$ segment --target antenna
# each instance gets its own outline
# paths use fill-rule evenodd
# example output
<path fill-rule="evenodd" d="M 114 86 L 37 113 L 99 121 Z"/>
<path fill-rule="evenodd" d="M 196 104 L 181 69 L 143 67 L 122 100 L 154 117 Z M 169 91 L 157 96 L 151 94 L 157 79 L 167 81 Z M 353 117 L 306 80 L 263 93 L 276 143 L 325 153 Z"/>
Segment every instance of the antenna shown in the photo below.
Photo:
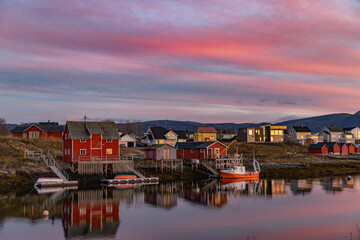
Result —
<path fill-rule="evenodd" d="M 86 122 L 87 118 L 86 114 L 84 117 L 84 121 Z"/>

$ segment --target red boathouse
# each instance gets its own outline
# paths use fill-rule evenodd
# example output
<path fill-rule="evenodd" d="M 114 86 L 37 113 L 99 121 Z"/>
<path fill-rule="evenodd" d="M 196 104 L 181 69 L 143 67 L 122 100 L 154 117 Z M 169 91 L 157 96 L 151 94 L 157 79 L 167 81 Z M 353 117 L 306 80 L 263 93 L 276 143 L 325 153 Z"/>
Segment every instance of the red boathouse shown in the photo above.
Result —
<path fill-rule="evenodd" d="M 64 161 L 69 163 L 74 162 L 98 160 L 96 161 L 114 161 L 119 160 L 119 136 L 118 131 L 114 122 L 96 122 L 74 121 L 70 121 L 66 123 L 63 138 L 63 157 Z"/>
<path fill-rule="evenodd" d="M 311 144 L 308 149 L 310 154 L 320 154 L 324 155 L 328 154 L 329 150 L 329 149 L 325 143 L 319 143 L 315 144 Z"/>
<path fill-rule="evenodd" d="M 178 150 L 177 151 L 177 158 L 190 159 L 205 159 L 226 158 L 227 156 L 227 146 L 217 141 L 211 141 L 209 142 L 191 142 L 177 143 L 176 146 Z"/>
<path fill-rule="evenodd" d="M 340 143 L 340 151 L 341 155 L 348 155 L 349 149 L 347 144 L 345 143 Z"/>
<path fill-rule="evenodd" d="M 340 155 L 341 151 L 341 148 L 339 143 L 335 142 L 327 142 L 329 143 L 325 143 L 329 149 L 329 153 L 331 153 L 335 155 Z"/>
<path fill-rule="evenodd" d="M 355 145 L 351 143 L 347 143 L 348 149 L 348 153 L 350 154 L 354 154 L 356 152 Z"/>

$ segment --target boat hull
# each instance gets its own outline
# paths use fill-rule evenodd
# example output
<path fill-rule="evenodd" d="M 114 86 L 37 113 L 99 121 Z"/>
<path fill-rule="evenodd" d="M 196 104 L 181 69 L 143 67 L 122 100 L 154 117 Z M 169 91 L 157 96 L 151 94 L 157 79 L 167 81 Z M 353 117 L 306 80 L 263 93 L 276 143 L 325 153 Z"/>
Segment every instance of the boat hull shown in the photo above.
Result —
<path fill-rule="evenodd" d="M 253 180 L 258 180 L 259 178 L 259 173 L 247 174 L 242 174 L 230 173 L 221 171 L 220 173 L 222 178 L 225 179 L 236 179 Z"/>
<path fill-rule="evenodd" d="M 121 175 L 116 175 L 114 179 L 116 180 L 119 179 L 136 179 L 137 177 L 136 175 L 128 174 L 123 174 Z"/>

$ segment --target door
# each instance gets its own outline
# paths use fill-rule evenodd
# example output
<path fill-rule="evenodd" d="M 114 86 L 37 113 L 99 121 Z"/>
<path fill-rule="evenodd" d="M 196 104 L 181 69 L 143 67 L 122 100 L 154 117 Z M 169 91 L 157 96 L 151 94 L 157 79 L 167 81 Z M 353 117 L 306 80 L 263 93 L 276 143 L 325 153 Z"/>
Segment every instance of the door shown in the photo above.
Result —
<path fill-rule="evenodd" d="M 212 158 L 212 149 L 208 149 L 208 151 L 207 158 L 210 159 Z"/>
<path fill-rule="evenodd" d="M 170 150 L 168 149 L 164 149 L 163 152 L 163 159 L 170 159 Z"/>
<path fill-rule="evenodd" d="M 215 158 L 219 158 L 222 157 L 218 154 L 220 154 L 220 152 L 219 148 L 215 148 L 217 149 L 214 149 L 214 156 Z"/>

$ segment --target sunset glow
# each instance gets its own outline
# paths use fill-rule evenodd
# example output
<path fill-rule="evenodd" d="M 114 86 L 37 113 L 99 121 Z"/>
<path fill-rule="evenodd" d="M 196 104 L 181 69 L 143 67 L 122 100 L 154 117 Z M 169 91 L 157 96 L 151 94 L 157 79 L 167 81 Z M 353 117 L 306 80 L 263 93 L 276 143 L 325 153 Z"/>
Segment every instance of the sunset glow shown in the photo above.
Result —
<path fill-rule="evenodd" d="M 252 122 L 273 121 L 290 116 L 303 117 L 340 112 L 354 113 L 359 110 L 360 74 L 360 2 L 355 0 L 286 1 L 282 0 L 182 1 L 49 1 L 0 0 L 0 105 L 2 115 L 8 122 L 41 121 L 50 119 L 56 121 L 77 120 L 86 115 L 93 119 L 118 119 L 141 120 L 165 119 L 207 122 Z"/>

